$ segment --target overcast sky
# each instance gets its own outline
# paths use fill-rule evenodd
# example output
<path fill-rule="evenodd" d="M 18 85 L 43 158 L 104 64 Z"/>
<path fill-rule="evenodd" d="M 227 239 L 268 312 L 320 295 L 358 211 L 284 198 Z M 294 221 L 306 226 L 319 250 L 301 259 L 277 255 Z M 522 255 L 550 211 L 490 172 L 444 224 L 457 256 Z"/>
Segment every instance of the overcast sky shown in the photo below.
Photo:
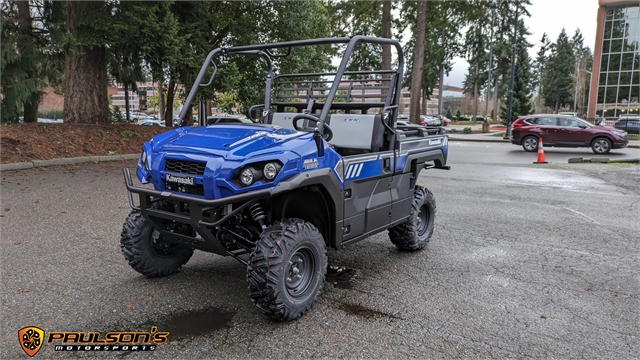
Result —
<path fill-rule="evenodd" d="M 531 17 L 525 19 L 525 24 L 529 29 L 532 34 L 529 38 L 529 42 L 535 45 L 530 52 L 533 58 L 539 47 L 539 42 L 545 31 L 552 42 L 555 42 L 563 27 L 569 36 L 572 36 L 578 27 L 582 33 L 585 40 L 585 45 L 589 46 L 593 52 L 595 40 L 595 36 L 597 21 L 598 0 L 532 0 L 532 5 L 528 7 Z M 452 72 L 445 79 L 445 84 L 455 86 L 462 86 L 467 70 L 468 64 L 463 58 L 455 58 Z"/>

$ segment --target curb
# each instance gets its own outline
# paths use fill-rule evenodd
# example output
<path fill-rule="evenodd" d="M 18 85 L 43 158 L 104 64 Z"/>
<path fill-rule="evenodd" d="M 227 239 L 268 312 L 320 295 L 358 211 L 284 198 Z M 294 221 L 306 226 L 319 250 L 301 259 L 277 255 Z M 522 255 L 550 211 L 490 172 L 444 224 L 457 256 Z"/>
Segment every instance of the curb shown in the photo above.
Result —
<path fill-rule="evenodd" d="M 567 163 L 640 163 L 640 158 L 619 159 L 615 159 L 611 160 L 610 158 L 592 158 L 590 159 L 586 158 L 569 158 Z"/>
<path fill-rule="evenodd" d="M 478 142 L 489 142 L 506 143 L 510 143 L 510 141 L 509 140 L 491 139 L 468 139 L 453 137 L 449 137 L 449 141 L 459 141 Z"/>
<path fill-rule="evenodd" d="M 99 162 L 118 161 L 129 160 L 135 160 L 139 158 L 140 154 L 126 154 L 124 155 L 100 156 L 77 157 L 73 158 L 58 158 L 47 160 L 34 160 L 30 162 L 13 163 L 5 164 L 0 164 L 0 171 L 20 170 L 40 167 L 44 167 L 66 165 L 73 165 L 92 162 L 96 163 Z"/>

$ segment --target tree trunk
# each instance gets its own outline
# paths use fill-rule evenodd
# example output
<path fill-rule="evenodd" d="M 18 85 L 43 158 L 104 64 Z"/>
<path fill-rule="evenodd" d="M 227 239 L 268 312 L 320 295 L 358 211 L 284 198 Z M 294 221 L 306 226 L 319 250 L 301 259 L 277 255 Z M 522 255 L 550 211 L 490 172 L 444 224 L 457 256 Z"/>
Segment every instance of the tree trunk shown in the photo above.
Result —
<path fill-rule="evenodd" d="M 158 110 L 159 120 L 163 120 L 165 119 L 164 112 L 165 108 L 164 97 L 163 89 L 164 85 L 162 80 L 160 80 L 158 84 L 158 104 L 159 112 Z"/>
<path fill-rule="evenodd" d="M 171 79 L 168 85 L 167 97 L 166 102 L 165 123 L 167 127 L 172 127 L 173 125 L 173 105 L 175 93 L 175 82 Z"/>
<path fill-rule="evenodd" d="M 35 56 L 33 26 L 29 2 L 27 1 L 16 1 L 18 12 L 18 23 L 19 31 L 17 45 L 18 51 L 21 57 L 21 62 L 29 64 L 25 68 L 25 72 L 28 80 L 35 80 L 36 84 L 38 83 L 37 74 L 35 70 L 37 66 Z M 40 91 L 35 87 L 27 100 L 23 102 L 24 110 L 23 118 L 26 123 L 37 122 L 38 108 L 41 96 Z"/>
<path fill-rule="evenodd" d="M 64 109 L 64 123 L 86 123 L 107 124 L 111 123 L 109 112 L 109 107 L 107 89 L 108 84 L 107 77 L 107 68 L 106 51 L 104 46 L 93 46 L 75 45 L 72 52 L 66 54 L 65 68 Z M 66 25 L 70 33 L 77 39 L 81 39 L 82 35 L 76 27 L 76 23 L 81 23 L 82 12 L 97 11 L 104 11 L 105 3 L 101 2 L 81 2 L 69 1 L 66 5 Z"/>
<path fill-rule="evenodd" d="M 475 122 L 476 120 L 477 113 L 478 109 L 478 85 L 477 80 L 479 72 L 479 62 L 476 62 L 474 88 L 473 111 L 472 109 L 473 114 L 472 117 L 473 115 L 472 121 Z"/>
<path fill-rule="evenodd" d="M 124 85 L 125 99 L 125 107 L 126 121 L 129 122 L 131 121 L 130 114 L 129 92 L 128 84 L 125 81 Z"/>
<path fill-rule="evenodd" d="M 498 98 L 498 90 L 499 80 L 500 76 L 496 76 L 494 82 L 495 86 L 494 84 L 493 103 L 493 115 L 492 119 L 495 120 L 499 117 Z"/>
<path fill-rule="evenodd" d="M 557 99 L 555 102 L 554 114 L 557 114 L 558 112 L 559 106 L 559 102 Z"/>
<path fill-rule="evenodd" d="M 391 38 L 391 1 L 384 1 L 382 11 L 382 22 L 381 37 L 386 38 Z M 391 45 L 382 45 L 382 70 L 391 70 Z M 385 79 L 388 79 L 392 76 L 389 74 L 384 74 L 381 76 Z M 381 94 L 387 94 L 387 90 L 383 89 Z M 382 84 L 386 85 L 387 81 Z"/>
<path fill-rule="evenodd" d="M 31 97 L 28 101 L 24 103 L 24 112 L 23 116 L 25 122 L 37 122 L 38 114 L 38 110 L 41 97 L 40 91 L 31 93 Z"/>
<path fill-rule="evenodd" d="M 420 119 L 420 104 L 419 99 L 420 99 L 424 57 L 424 43 L 425 35 L 426 13 L 427 2 L 423 1 L 419 3 L 417 18 L 418 20 L 415 33 L 416 37 L 413 64 L 410 96 L 411 100 L 410 105 L 410 121 L 419 125 Z"/>
<path fill-rule="evenodd" d="M 422 103 L 422 109 L 421 114 L 427 115 L 427 98 L 426 89 L 423 88 L 422 91 L 422 99 L 421 97 Z"/>
<path fill-rule="evenodd" d="M 212 104 L 211 100 L 206 100 L 205 103 L 205 117 L 211 116 L 212 114 L 211 107 L 212 109 Z"/>

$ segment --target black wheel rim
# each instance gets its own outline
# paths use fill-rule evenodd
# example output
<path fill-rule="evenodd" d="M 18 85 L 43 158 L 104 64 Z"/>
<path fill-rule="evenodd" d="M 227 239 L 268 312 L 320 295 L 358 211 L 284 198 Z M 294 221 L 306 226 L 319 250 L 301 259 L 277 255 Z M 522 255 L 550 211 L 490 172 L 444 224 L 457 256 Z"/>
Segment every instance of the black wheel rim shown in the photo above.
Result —
<path fill-rule="evenodd" d="M 163 237 L 159 231 L 155 227 L 152 231 L 151 236 L 152 243 L 155 253 L 163 257 L 167 257 L 172 255 L 176 252 L 179 245 L 175 244 L 168 243 L 163 241 Z"/>
<path fill-rule="evenodd" d="M 429 225 L 428 221 L 429 217 L 429 210 L 427 206 L 423 205 L 420 209 L 417 219 L 418 224 L 417 225 L 418 230 L 418 234 L 421 238 L 426 233 Z"/>
<path fill-rule="evenodd" d="M 299 298 L 304 296 L 312 281 L 316 265 L 315 258 L 311 249 L 305 247 L 297 250 L 293 255 L 289 261 L 284 274 L 286 283 L 286 289 L 289 295 L 294 298 Z"/>

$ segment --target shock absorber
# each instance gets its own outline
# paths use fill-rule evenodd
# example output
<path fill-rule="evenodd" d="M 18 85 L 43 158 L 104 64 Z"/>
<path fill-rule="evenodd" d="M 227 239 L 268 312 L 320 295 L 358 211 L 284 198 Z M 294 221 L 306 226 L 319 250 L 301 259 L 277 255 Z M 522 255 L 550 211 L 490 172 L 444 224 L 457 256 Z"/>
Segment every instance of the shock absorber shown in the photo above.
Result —
<path fill-rule="evenodd" d="M 266 216 L 264 211 L 260 203 L 256 201 L 256 203 L 250 206 L 249 209 L 252 217 L 255 222 L 257 222 L 264 230 L 266 227 L 265 222 Z"/>

